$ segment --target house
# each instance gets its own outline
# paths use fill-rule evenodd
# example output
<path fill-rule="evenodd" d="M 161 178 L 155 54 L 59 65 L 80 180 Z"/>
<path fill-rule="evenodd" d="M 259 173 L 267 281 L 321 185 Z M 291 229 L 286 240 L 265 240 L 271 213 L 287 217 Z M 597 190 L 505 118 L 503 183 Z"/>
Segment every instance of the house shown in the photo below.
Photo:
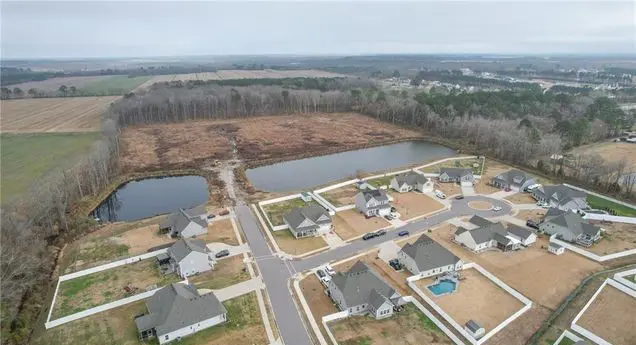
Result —
<path fill-rule="evenodd" d="M 492 178 L 490 182 L 494 186 L 503 189 L 508 188 L 514 191 L 523 191 L 529 186 L 536 184 L 535 179 L 531 175 L 519 170 L 513 169 L 502 173 Z"/>
<path fill-rule="evenodd" d="M 563 240 L 585 246 L 591 246 L 592 244 L 600 239 L 601 232 L 601 228 L 591 224 L 576 213 L 570 212 L 565 212 L 565 213 L 555 216 L 544 218 L 543 222 L 539 225 L 539 230 L 550 235 L 554 235 Z"/>
<path fill-rule="evenodd" d="M 368 217 L 375 216 L 385 216 L 391 212 L 391 207 L 389 203 L 389 198 L 385 191 L 381 190 L 364 190 L 355 195 L 355 201 L 356 209 Z"/>
<path fill-rule="evenodd" d="M 327 292 L 336 305 L 343 311 L 348 311 L 350 315 L 356 315 L 368 313 L 377 319 L 389 317 L 393 314 L 393 308 L 401 296 L 369 267 L 363 261 L 357 261 L 347 272 L 338 272 L 334 275 L 329 283 Z"/>
<path fill-rule="evenodd" d="M 473 215 L 469 220 L 469 223 L 471 223 L 476 226 L 481 227 L 487 226 L 492 224 L 494 223 L 490 221 L 485 218 L 482 217 L 477 215 Z"/>
<path fill-rule="evenodd" d="M 474 182 L 474 177 L 471 168 L 441 168 L 439 174 L 439 182 L 452 182 L 459 183 L 463 186 L 472 186 Z"/>
<path fill-rule="evenodd" d="M 529 246 L 536 241 L 536 234 L 526 229 L 511 224 L 506 228 L 500 223 L 493 223 L 481 217 L 475 216 L 468 220 L 479 227 L 469 230 L 463 227 L 458 227 L 454 235 L 454 241 L 476 253 L 491 249 L 499 249 L 505 252 L 519 249 L 523 246 Z"/>
<path fill-rule="evenodd" d="M 181 209 L 177 212 L 174 213 L 169 216 L 166 222 L 160 224 L 160 231 L 167 232 L 173 237 L 188 238 L 202 235 L 207 233 L 207 212 L 203 206 L 199 206 L 191 209 Z"/>
<path fill-rule="evenodd" d="M 294 208 L 287 214 L 283 216 L 284 221 L 289 227 L 290 232 L 297 238 L 301 238 L 310 236 L 314 236 L 328 232 L 332 229 L 332 220 L 328 211 L 320 205 L 315 204 L 300 208 Z"/>
<path fill-rule="evenodd" d="M 547 203 L 551 207 L 553 207 L 568 211 L 571 210 L 575 210 L 588 209 L 589 207 L 586 200 L 588 195 L 585 192 L 579 191 L 562 184 L 558 185 L 541 186 L 532 190 L 532 195 L 537 201 Z"/>
<path fill-rule="evenodd" d="M 548 251 L 556 255 L 560 255 L 564 253 L 565 249 L 564 247 L 558 244 L 551 242 L 550 242 L 548 247 Z"/>
<path fill-rule="evenodd" d="M 482 337 L 485 333 L 485 329 L 473 320 L 471 318 L 464 326 L 464 330 L 466 330 L 473 338 L 478 339 Z"/>
<path fill-rule="evenodd" d="M 187 239 L 180 239 L 171 246 L 167 252 L 167 256 L 161 255 L 157 257 L 159 264 L 163 267 L 165 271 L 169 271 L 176 272 L 180 277 L 184 278 L 204 272 L 208 271 L 214 268 L 215 262 L 210 255 L 210 251 L 203 240 Z"/>
<path fill-rule="evenodd" d="M 213 293 L 199 294 L 194 286 L 185 284 L 175 283 L 162 288 L 146 301 L 148 313 L 134 318 L 140 340 L 145 341 L 152 338 L 157 338 L 159 344 L 165 344 L 227 321 L 227 312 L 224 306 Z"/>
<path fill-rule="evenodd" d="M 417 173 L 413 171 L 409 171 L 409 172 L 397 175 L 392 178 L 390 182 L 390 187 L 394 190 L 401 193 L 408 192 L 414 190 L 421 192 L 433 192 L 433 184 L 432 180 L 428 178 L 421 174 Z"/>
<path fill-rule="evenodd" d="M 422 235 L 412 244 L 405 244 L 398 253 L 398 261 L 413 274 L 422 278 L 437 275 L 445 272 L 460 270 L 463 266 L 463 261 L 439 244 L 426 235 Z"/>
<path fill-rule="evenodd" d="M 530 230 L 510 223 L 506 229 L 507 235 L 520 241 L 523 246 L 528 247 L 532 244 L 536 242 L 537 236 L 534 232 Z"/>

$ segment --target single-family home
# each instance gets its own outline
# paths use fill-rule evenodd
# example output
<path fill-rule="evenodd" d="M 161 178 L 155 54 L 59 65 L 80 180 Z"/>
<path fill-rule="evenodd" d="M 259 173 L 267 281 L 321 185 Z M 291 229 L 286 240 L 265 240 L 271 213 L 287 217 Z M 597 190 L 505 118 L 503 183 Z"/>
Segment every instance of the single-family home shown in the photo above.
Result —
<path fill-rule="evenodd" d="M 310 236 L 314 236 L 328 232 L 332 229 L 332 220 L 328 211 L 318 204 L 315 204 L 300 208 L 294 208 L 288 213 L 283 216 L 284 221 L 289 227 L 290 232 L 297 238 L 301 238 Z"/>
<path fill-rule="evenodd" d="M 532 231 L 526 228 L 512 224 L 509 224 L 506 229 L 507 233 L 507 236 L 509 236 L 520 241 L 522 246 L 528 247 L 534 243 L 535 243 L 537 239 L 537 235 Z"/>
<path fill-rule="evenodd" d="M 534 177 L 520 170 L 513 169 L 508 171 L 501 173 L 492 178 L 490 182 L 493 186 L 503 189 L 508 188 L 514 191 L 523 191 L 527 187 L 536 184 Z"/>
<path fill-rule="evenodd" d="M 369 313 L 377 319 L 385 318 L 393 315 L 393 308 L 401 296 L 387 283 L 381 278 L 366 264 L 361 261 L 357 261 L 347 272 L 338 272 L 334 275 L 329 283 L 327 292 L 336 305 L 343 311 L 348 311 L 350 315 L 362 314 Z"/>
<path fill-rule="evenodd" d="M 506 228 L 500 223 L 493 223 L 482 217 L 474 216 L 469 221 L 479 227 L 469 230 L 463 227 L 458 227 L 454 235 L 454 241 L 476 253 L 495 248 L 504 251 L 518 250 L 523 246 L 529 246 L 536 241 L 536 234 L 529 230 L 511 224 Z"/>
<path fill-rule="evenodd" d="M 601 228 L 590 223 L 579 215 L 573 212 L 566 212 L 557 216 L 543 218 L 543 222 L 539 225 L 539 230 L 550 235 L 554 235 L 563 240 L 585 246 L 591 246 L 592 244 L 600 239 L 601 232 Z"/>
<path fill-rule="evenodd" d="M 565 249 L 564 247 L 560 245 L 553 242 L 550 242 L 548 246 L 548 251 L 556 255 L 560 255 L 564 253 Z"/>
<path fill-rule="evenodd" d="M 466 330 L 473 338 L 478 339 L 482 337 L 485 333 L 485 329 L 480 325 L 478 323 L 471 319 L 464 325 L 464 330 Z"/>
<path fill-rule="evenodd" d="M 160 231 L 168 232 L 172 237 L 188 238 L 202 235 L 207 233 L 207 214 L 204 206 L 200 206 L 189 209 L 181 209 L 169 216 L 166 222 L 160 224 Z"/>
<path fill-rule="evenodd" d="M 140 340 L 145 341 L 152 338 L 156 338 L 160 345 L 179 340 L 184 337 L 227 321 L 227 311 L 223 305 L 213 293 L 200 295 L 194 286 L 179 283 L 175 283 L 162 288 L 146 301 L 147 313 L 136 317 L 135 322 Z"/>
<path fill-rule="evenodd" d="M 550 185 L 537 187 L 532 191 L 532 195 L 537 201 L 547 203 L 551 207 L 553 207 L 568 211 L 571 210 L 577 210 L 588 209 L 589 207 L 586 200 L 588 195 L 585 192 L 574 189 L 562 184 L 558 185 Z"/>
<path fill-rule="evenodd" d="M 203 240 L 187 239 L 181 239 L 176 242 L 168 249 L 166 254 L 157 256 L 157 260 L 164 270 L 176 272 L 180 277 L 184 278 L 204 272 L 208 271 L 214 268 L 215 262 L 211 256 L 210 251 Z"/>
<path fill-rule="evenodd" d="M 475 180 L 471 168 L 440 168 L 439 177 L 439 182 L 452 182 L 459 183 L 463 186 L 472 186 Z"/>
<path fill-rule="evenodd" d="M 405 173 L 397 175 L 392 178 L 390 182 L 390 187 L 394 190 L 401 193 L 413 191 L 414 190 L 422 192 L 433 192 L 433 181 L 421 174 L 417 173 L 413 171 L 410 171 Z"/>
<path fill-rule="evenodd" d="M 423 278 L 441 274 L 445 272 L 462 270 L 463 265 L 463 261 L 456 256 L 451 252 L 436 242 L 426 235 L 422 235 L 412 244 L 405 244 L 398 253 L 398 261 L 413 274 Z"/>
<path fill-rule="evenodd" d="M 391 207 L 389 203 L 389 198 L 385 191 L 381 190 L 364 190 L 355 195 L 355 201 L 356 209 L 368 217 L 375 216 L 383 216 L 388 215 L 391 211 Z"/>

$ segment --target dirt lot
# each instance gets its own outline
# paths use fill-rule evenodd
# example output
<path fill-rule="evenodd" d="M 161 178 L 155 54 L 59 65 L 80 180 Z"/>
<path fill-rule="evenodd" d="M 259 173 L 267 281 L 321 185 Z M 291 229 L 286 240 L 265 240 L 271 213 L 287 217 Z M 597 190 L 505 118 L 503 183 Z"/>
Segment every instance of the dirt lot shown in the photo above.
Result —
<path fill-rule="evenodd" d="M 434 187 L 435 190 L 439 190 L 445 194 L 447 198 L 451 197 L 458 194 L 462 194 L 460 185 L 459 184 L 453 183 L 441 183 L 435 182 Z"/>
<path fill-rule="evenodd" d="M 541 306 L 533 305 L 531 308 L 488 340 L 487 345 L 525 345 L 533 334 L 541 327 L 543 321 L 547 318 L 550 313 L 550 310 Z M 537 343 L 539 344 L 552 345 L 553 341 L 549 343 Z"/>
<path fill-rule="evenodd" d="M 472 201 L 468 203 L 468 206 L 473 209 L 480 210 L 490 210 L 493 206 L 490 202 L 482 201 Z"/>
<path fill-rule="evenodd" d="M 61 282 L 52 315 L 52 319 L 68 315 L 113 301 L 138 293 L 143 292 L 148 288 L 154 286 L 159 287 L 182 280 L 175 274 L 162 275 L 157 268 L 155 260 L 151 258 L 137 263 L 126 265 Z M 127 285 L 134 289 L 133 293 L 129 294 L 123 289 Z"/>
<path fill-rule="evenodd" d="M 458 323 L 462 326 L 471 319 L 482 325 L 487 333 L 510 316 L 523 307 L 523 304 L 518 300 L 477 271 L 473 269 L 461 271 L 460 283 L 456 292 L 447 295 L 439 296 L 435 296 L 426 286 L 435 282 L 435 278 L 429 278 L 417 280 L 416 285 Z"/>
<path fill-rule="evenodd" d="M 581 256 L 568 251 L 561 255 L 557 256 L 547 252 L 548 241 L 547 237 L 541 235 L 531 247 L 519 251 L 505 253 L 498 251 L 489 251 L 477 254 L 472 253 L 451 242 L 456 226 L 447 226 L 436 229 L 428 235 L 466 262 L 476 262 L 497 277 L 536 303 L 553 310 L 589 273 L 600 270 L 602 266 Z M 532 277 L 543 277 L 540 279 L 532 279 Z M 556 280 L 560 284 L 554 284 Z"/>
<path fill-rule="evenodd" d="M 577 324 L 615 345 L 631 345 L 636 344 L 636 304 L 636 298 L 632 297 L 621 291 L 611 286 L 606 285 L 594 301 L 578 321 Z"/>
<path fill-rule="evenodd" d="M 394 198 L 393 205 L 400 214 L 402 220 L 407 220 L 422 215 L 440 210 L 444 207 L 440 202 L 424 194 L 414 192 L 402 193 L 397 193 L 397 192 L 390 195 Z"/>
<path fill-rule="evenodd" d="M 351 113 L 330 114 L 268 116 L 244 119 L 213 121 L 195 121 L 177 124 L 164 124 L 144 125 L 129 127 L 124 130 L 121 137 L 122 149 L 122 167 L 126 170 L 143 170 L 148 168 L 188 166 L 211 159 L 230 158 L 230 137 L 235 137 L 239 156 L 246 160 L 258 160 L 283 157 L 296 157 L 301 154 L 316 153 L 383 142 L 409 137 L 420 137 L 418 132 L 397 127 L 362 115 Z"/>
<path fill-rule="evenodd" d="M 280 249 L 287 254 L 295 255 L 299 255 L 323 248 L 327 249 L 328 245 L 322 237 L 308 237 L 296 239 L 288 230 L 279 230 L 281 231 L 272 232 L 274 238 Z"/>
<path fill-rule="evenodd" d="M 321 196 L 331 203 L 333 206 L 339 207 L 354 204 L 355 202 L 355 196 L 359 191 L 355 184 L 351 184 L 343 187 L 331 190 L 321 194 Z"/>
<path fill-rule="evenodd" d="M 505 199 L 513 203 L 514 204 L 535 204 L 536 200 L 532 197 L 530 193 L 520 192 L 504 198 Z"/>
<path fill-rule="evenodd" d="M 215 269 L 189 278 L 189 283 L 194 284 L 199 289 L 220 289 L 251 279 L 243 260 L 243 255 L 237 255 L 231 257 L 218 260 Z"/>
<path fill-rule="evenodd" d="M 520 210 L 515 216 L 515 217 L 524 221 L 526 221 L 529 219 L 534 221 L 537 222 L 543 219 L 548 210 L 544 209 L 535 209 L 533 210 Z"/>
<path fill-rule="evenodd" d="M 207 234 L 197 238 L 203 240 L 207 243 L 216 242 L 226 243 L 225 244 L 237 246 L 239 243 L 235 233 L 230 219 L 222 219 L 224 220 L 214 221 L 208 225 L 208 230 Z"/>
<path fill-rule="evenodd" d="M 14 100 L 4 100 L 0 102 L 0 108 L 2 108 L 1 131 L 5 133 L 28 133 L 51 132 L 76 132 L 99 131 L 100 115 L 111 103 L 121 97 L 115 96 L 113 97 L 87 97 L 65 98 L 49 98 Z"/>
<path fill-rule="evenodd" d="M 355 209 L 338 212 L 333 218 L 334 231 L 345 241 L 385 227 L 390 226 L 390 223 L 381 217 L 374 217 L 366 219 L 364 215 L 360 213 Z"/>
<path fill-rule="evenodd" d="M 300 287 L 304 297 L 306 299 L 315 320 L 318 322 L 322 330 L 321 318 L 326 315 L 338 312 L 338 310 L 331 300 L 324 292 L 325 288 L 323 284 L 318 280 L 316 276 L 312 274 L 306 277 L 300 281 Z"/>
<path fill-rule="evenodd" d="M 600 222 L 591 222 L 607 231 L 603 234 L 601 240 L 588 248 L 582 247 L 583 249 L 599 255 L 605 255 L 619 252 L 636 248 L 636 225 L 624 223 L 615 223 L 608 224 Z"/>
<path fill-rule="evenodd" d="M 358 316 L 352 317 L 330 324 L 330 328 L 334 335 L 340 345 L 358 345 L 363 344 L 386 345 L 394 345 L 429 344 L 433 345 L 442 344 L 454 344 L 433 322 L 424 315 L 412 304 L 408 304 L 403 311 L 389 318 L 381 320 L 377 320 L 368 316 Z"/>

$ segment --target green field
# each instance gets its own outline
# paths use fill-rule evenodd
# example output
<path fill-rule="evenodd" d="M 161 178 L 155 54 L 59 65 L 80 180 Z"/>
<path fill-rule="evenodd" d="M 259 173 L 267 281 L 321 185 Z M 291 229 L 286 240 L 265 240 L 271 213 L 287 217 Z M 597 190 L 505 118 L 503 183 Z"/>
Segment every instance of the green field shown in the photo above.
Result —
<path fill-rule="evenodd" d="M 119 75 L 92 83 L 84 86 L 78 90 L 81 93 L 98 96 L 103 95 L 124 95 L 150 79 L 150 77 L 142 76 L 144 77 L 136 77 L 130 78 L 124 75 Z"/>
<path fill-rule="evenodd" d="M 1 159 L 0 172 L 2 177 L 0 185 L 1 192 L 0 200 L 4 202 L 26 191 L 32 183 L 54 168 L 69 164 L 77 155 L 88 152 L 92 143 L 98 138 L 99 133 L 40 133 L 36 134 L 0 134 Z"/>
<path fill-rule="evenodd" d="M 601 209 L 603 210 L 610 209 L 615 211 L 617 216 L 636 217 L 636 209 L 632 208 L 613 202 L 609 200 L 592 195 L 588 195 L 587 199 L 587 203 L 589 204 L 592 209 Z"/>

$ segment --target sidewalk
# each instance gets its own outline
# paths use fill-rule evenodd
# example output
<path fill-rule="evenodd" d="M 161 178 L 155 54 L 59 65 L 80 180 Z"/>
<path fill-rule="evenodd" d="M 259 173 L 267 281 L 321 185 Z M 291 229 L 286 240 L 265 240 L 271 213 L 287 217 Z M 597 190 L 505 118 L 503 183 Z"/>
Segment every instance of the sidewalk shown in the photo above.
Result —
<path fill-rule="evenodd" d="M 329 245 L 330 249 L 333 249 L 347 244 L 346 243 L 342 238 L 340 238 L 333 230 L 326 233 L 322 236 L 326 243 Z"/>

